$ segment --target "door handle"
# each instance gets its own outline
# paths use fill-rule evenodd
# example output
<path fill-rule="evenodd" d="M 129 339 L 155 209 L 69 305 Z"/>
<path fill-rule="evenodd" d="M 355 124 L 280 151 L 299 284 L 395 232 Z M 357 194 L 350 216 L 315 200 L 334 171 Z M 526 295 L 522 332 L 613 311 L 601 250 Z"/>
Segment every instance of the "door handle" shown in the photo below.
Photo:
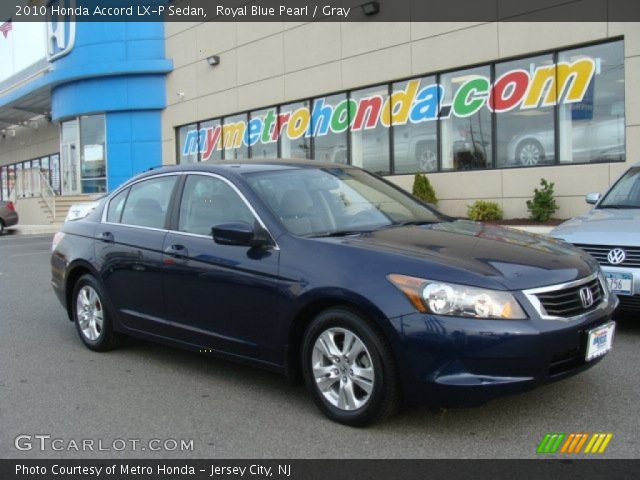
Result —
<path fill-rule="evenodd" d="M 186 258 L 188 255 L 188 249 L 183 245 L 176 244 L 168 246 L 164 251 L 166 255 L 167 254 L 175 258 Z"/>
<path fill-rule="evenodd" d="M 110 232 L 102 232 L 96 237 L 101 241 L 109 243 L 113 243 L 114 241 L 114 237 L 112 233 Z"/>

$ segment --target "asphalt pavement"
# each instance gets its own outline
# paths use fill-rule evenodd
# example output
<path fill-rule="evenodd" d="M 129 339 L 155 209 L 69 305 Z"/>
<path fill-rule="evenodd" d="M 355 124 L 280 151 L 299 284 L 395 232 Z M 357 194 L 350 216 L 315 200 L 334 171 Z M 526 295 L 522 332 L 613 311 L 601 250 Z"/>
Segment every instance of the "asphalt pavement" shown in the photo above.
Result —
<path fill-rule="evenodd" d="M 640 315 L 619 320 L 613 351 L 599 364 L 582 374 L 527 393 L 495 400 L 479 408 L 436 410 L 418 407 L 407 408 L 394 418 L 362 430 L 335 424 L 321 416 L 303 386 L 291 386 L 284 378 L 276 374 L 143 341 L 131 340 L 120 350 L 101 354 L 86 350 L 51 289 L 49 264 L 51 236 L 0 236 L 0 458 L 436 458 L 533 458 L 540 441 L 547 432 L 611 432 L 614 436 L 602 458 L 635 458 L 639 457 L 640 405 Z M 185 449 L 178 448 L 169 440 L 184 441 Z M 93 442 L 93 450 L 83 447 L 83 441 Z"/>

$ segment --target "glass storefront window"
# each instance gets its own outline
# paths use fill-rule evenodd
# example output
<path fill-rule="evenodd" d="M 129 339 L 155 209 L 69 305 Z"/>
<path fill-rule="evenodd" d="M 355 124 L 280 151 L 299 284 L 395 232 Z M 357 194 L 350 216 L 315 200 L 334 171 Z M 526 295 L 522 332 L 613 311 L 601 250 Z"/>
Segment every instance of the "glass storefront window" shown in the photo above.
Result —
<path fill-rule="evenodd" d="M 16 171 L 15 173 L 16 166 L 14 165 L 9 165 L 7 170 L 7 176 L 8 192 L 9 196 L 11 196 L 13 191 L 16 189 Z"/>
<path fill-rule="evenodd" d="M 339 94 L 315 99 L 313 105 L 310 129 L 314 139 L 314 158 L 319 161 L 344 164 L 348 164 L 348 144 L 347 131 L 349 123 L 347 98 L 346 94 Z"/>
<path fill-rule="evenodd" d="M 15 164 L 15 182 L 16 198 L 24 198 L 23 179 L 23 172 L 22 174 L 23 166 L 21 163 Z"/>
<path fill-rule="evenodd" d="M 199 161 L 218 161 L 222 159 L 221 137 L 222 133 L 222 128 L 220 120 L 211 120 L 200 123 L 198 139 L 199 145 Z"/>
<path fill-rule="evenodd" d="M 40 169 L 41 172 L 44 177 L 47 181 L 50 186 L 51 186 L 51 179 L 50 162 L 50 158 L 49 156 L 45 156 L 40 159 L 41 164 Z"/>
<path fill-rule="evenodd" d="M 194 162 L 205 157 L 217 158 L 217 152 L 207 148 L 210 138 L 218 141 L 225 159 L 290 157 L 313 158 L 320 161 L 354 165 L 383 174 L 403 174 L 605 161 L 625 161 L 624 68 L 623 41 L 614 42 L 539 55 L 390 83 L 258 110 L 251 112 L 179 127 L 177 134 L 180 163 Z M 217 137 L 215 131 L 221 121 L 224 125 Z"/>
<path fill-rule="evenodd" d="M 447 115 L 441 114 L 441 164 L 443 170 L 469 170 L 481 168 L 489 168 L 492 164 L 492 132 L 491 113 L 486 107 L 486 98 L 489 92 L 490 78 L 490 66 L 483 66 L 445 74 L 440 77 L 440 83 L 444 89 L 443 104 L 452 106 Z"/>
<path fill-rule="evenodd" d="M 565 51 L 559 54 L 558 61 L 566 64 L 571 71 L 562 72 L 558 67 L 556 82 L 557 96 L 561 102 L 559 109 L 559 154 L 561 163 L 573 163 L 615 161 L 625 161 L 625 151 L 624 58 L 622 41 Z M 584 92 L 583 100 L 576 102 L 570 96 L 579 96 Z M 591 69 L 593 71 L 590 82 L 585 81 Z"/>
<path fill-rule="evenodd" d="M 36 159 L 31 162 L 31 184 L 32 196 L 36 196 L 40 195 L 40 188 L 41 190 L 40 181 L 40 159 Z"/>
<path fill-rule="evenodd" d="M 8 171 L 8 167 L 3 165 L 0 169 L 0 178 L 1 188 L 0 192 L 1 196 L 1 199 L 5 201 L 9 199 L 9 194 Z"/>
<path fill-rule="evenodd" d="M 32 184 L 31 179 L 32 181 L 31 170 L 31 161 L 26 161 L 22 163 L 22 197 L 32 197 Z"/>
<path fill-rule="evenodd" d="M 222 139 L 224 147 L 224 160 L 238 160 L 248 158 L 247 125 L 247 115 L 245 114 L 224 117 L 222 127 Z"/>
<path fill-rule="evenodd" d="M 278 124 L 279 136 L 281 144 L 281 157 L 286 158 L 299 158 L 306 159 L 310 158 L 310 140 L 308 136 L 307 137 L 310 119 L 309 102 L 305 101 L 284 105 L 280 109 L 280 114 L 281 124 Z"/>
<path fill-rule="evenodd" d="M 82 193 L 97 193 L 106 191 L 106 177 L 105 126 L 105 115 L 92 115 L 80 117 L 81 165 L 81 171 Z"/>
<path fill-rule="evenodd" d="M 81 178 L 80 167 L 79 144 L 79 125 L 78 118 L 61 123 L 61 173 L 62 193 L 65 195 L 77 194 L 81 193 L 80 176 Z"/>
<path fill-rule="evenodd" d="M 395 173 L 433 172 L 437 170 L 437 121 L 440 92 L 434 75 L 417 79 L 394 83 L 391 103 L 393 132 L 393 152 Z M 412 116 L 406 99 L 415 97 L 423 103 L 423 107 L 417 110 Z"/>
<path fill-rule="evenodd" d="M 278 157 L 278 144 L 277 137 L 275 140 L 273 134 L 276 128 L 277 114 L 277 108 L 273 108 L 258 110 L 250 113 L 249 127 L 249 132 L 248 136 L 249 140 L 251 156 L 253 158 L 274 158 Z"/>
<path fill-rule="evenodd" d="M 388 88 L 387 84 L 355 91 L 351 94 L 351 98 L 358 106 L 355 110 L 354 118 L 350 118 L 351 130 L 351 161 L 353 165 L 381 174 L 390 174 L 389 129 L 388 125 L 390 116 L 388 97 Z M 386 127 L 382 122 L 387 122 Z"/>
<path fill-rule="evenodd" d="M 533 166 L 554 163 L 555 156 L 554 106 L 541 103 L 537 105 L 522 105 L 528 103 L 526 91 L 528 83 L 525 78 L 535 78 L 536 72 L 544 71 L 554 64 L 553 55 L 540 56 L 497 64 L 495 68 L 496 79 L 492 94 L 495 98 L 496 122 L 497 167 L 524 166 Z M 511 104 L 518 97 L 522 97 L 522 103 L 514 108 Z"/>
<path fill-rule="evenodd" d="M 178 163 L 182 164 L 195 163 L 198 161 L 199 134 L 196 124 L 191 124 L 182 127 L 179 129 L 178 136 L 180 149 L 179 154 Z"/>
<path fill-rule="evenodd" d="M 55 193 L 59 195 L 61 194 L 61 183 L 60 160 L 60 154 L 55 154 L 50 156 L 50 167 L 51 185 Z"/>

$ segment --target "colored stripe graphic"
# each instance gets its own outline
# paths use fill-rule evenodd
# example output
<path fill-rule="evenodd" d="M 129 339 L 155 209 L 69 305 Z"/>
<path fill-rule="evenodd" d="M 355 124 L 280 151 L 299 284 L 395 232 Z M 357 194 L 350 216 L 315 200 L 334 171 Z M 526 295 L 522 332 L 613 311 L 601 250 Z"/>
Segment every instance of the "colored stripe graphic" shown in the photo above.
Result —
<path fill-rule="evenodd" d="M 547 433 L 539 445 L 537 453 L 551 454 L 556 453 L 562 441 L 566 435 L 565 433 Z"/>
<path fill-rule="evenodd" d="M 593 435 L 586 448 L 584 453 L 592 453 L 590 454 L 599 453 L 604 453 L 613 435 L 610 433 L 598 433 Z"/>
<path fill-rule="evenodd" d="M 579 433 L 560 433 L 555 432 L 548 433 L 544 436 L 537 449 L 537 454 L 553 454 L 557 453 L 568 454 L 578 454 L 582 452 L 591 454 L 598 453 L 604 453 L 613 436 L 613 433 L 596 433 L 592 434 L 583 432 Z M 582 450 L 586 443 L 586 449 Z"/>

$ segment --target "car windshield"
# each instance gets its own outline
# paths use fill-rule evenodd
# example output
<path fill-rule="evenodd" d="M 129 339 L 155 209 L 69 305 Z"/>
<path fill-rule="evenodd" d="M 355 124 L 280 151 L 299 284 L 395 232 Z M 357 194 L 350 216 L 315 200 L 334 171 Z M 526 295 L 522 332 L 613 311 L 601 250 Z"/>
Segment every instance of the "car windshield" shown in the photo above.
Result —
<path fill-rule="evenodd" d="M 248 173 L 246 177 L 250 185 L 289 231 L 297 235 L 308 236 L 335 236 L 359 233 L 397 225 L 434 223 L 444 221 L 446 217 L 431 209 L 384 181 L 364 171 L 356 169 L 336 167 L 337 168 L 304 168 Z"/>
<path fill-rule="evenodd" d="M 628 170 L 614 186 L 612 187 L 598 206 L 598 208 L 640 208 L 640 167 L 635 167 Z"/>

